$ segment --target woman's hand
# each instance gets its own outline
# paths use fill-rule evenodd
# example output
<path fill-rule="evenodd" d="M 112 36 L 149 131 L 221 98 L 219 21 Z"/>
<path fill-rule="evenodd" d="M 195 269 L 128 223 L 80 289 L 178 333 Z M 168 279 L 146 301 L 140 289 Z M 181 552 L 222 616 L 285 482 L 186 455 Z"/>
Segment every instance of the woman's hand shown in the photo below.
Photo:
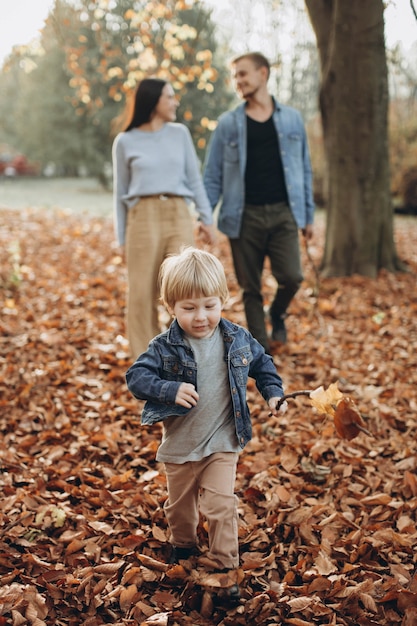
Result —
<path fill-rule="evenodd" d="M 181 383 L 179 388 L 175 399 L 175 403 L 184 407 L 190 408 L 196 405 L 198 401 L 199 396 L 193 384 L 189 383 Z"/>
<path fill-rule="evenodd" d="M 214 245 L 216 243 L 217 239 L 216 231 L 214 225 L 207 225 L 200 222 L 198 224 L 198 236 L 202 239 L 203 243 L 210 245 Z"/>

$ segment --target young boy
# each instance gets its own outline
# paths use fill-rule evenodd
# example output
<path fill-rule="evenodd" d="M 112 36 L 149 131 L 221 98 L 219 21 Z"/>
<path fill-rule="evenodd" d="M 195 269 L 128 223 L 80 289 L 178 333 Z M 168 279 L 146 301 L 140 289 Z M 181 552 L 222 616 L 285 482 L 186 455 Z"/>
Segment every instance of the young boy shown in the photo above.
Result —
<path fill-rule="evenodd" d="M 153 339 L 126 374 L 128 388 L 135 397 L 146 401 L 142 415 L 142 424 L 163 423 L 163 436 L 155 459 L 165 464 L 168 495 L 164 508 L 170 530 L 173 547 L 171 562 L 190 557 L 196 550 L 199 507 L 208 522 L 209 551 L 207 555 L 222 572 L 239 566 L 237 498 L 234 493 L 236 469 L 239 452 L 251 438 L 252 431 L 249 410 L 245 399 L 248 375 L 254 379 L 272 414 L 277 415 L 276 405 L 283 393 L 282 381 L 275 368 L 272 359 L 246 329 L 221 317 L 222 309 L 229 295 L 223 266 L 215 256 L 205 251 L 186 247 L 179 254 L 167 258 L 161 266 L 161 300 L 175 319 L 169 329 Z M 239 588 L 236 584 L 229 590 L 230 600 L 239 600 Z M 286 402 L 278 411 L 285 412 Z"/>

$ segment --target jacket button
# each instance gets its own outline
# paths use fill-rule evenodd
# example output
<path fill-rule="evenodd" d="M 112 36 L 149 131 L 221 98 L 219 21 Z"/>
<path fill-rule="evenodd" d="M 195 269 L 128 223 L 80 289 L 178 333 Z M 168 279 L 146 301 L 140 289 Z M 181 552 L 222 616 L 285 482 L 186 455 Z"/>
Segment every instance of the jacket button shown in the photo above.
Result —
<path fill-rule="evenodd" d="M 245 366 L 246 365 L 248 364 L 248 360 L 244 357 L 242 358 L 242 362 Z"/>
<path fill-rule="evenodd" d="M 232 391 L 233 394 L 236 394 L 237 392 L 236 388 L 234 386 L 231 391 Z"/>

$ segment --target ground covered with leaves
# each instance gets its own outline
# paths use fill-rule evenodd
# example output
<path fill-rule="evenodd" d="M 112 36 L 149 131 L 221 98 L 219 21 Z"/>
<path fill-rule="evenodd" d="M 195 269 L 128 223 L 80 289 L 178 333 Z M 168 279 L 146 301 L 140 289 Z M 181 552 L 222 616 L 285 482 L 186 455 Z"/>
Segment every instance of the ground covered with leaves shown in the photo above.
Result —
<path fill-rule="evenodd" d="M 273 356 L 288 393 L 336 384 L 341 392 L 356 403 L 368 431 L 350 440 L 339 436 L 332 419 L 313 408 L 307 395 L 290 399 L 287 414 L 274 420 L 252 384 L 247 398 L 253 414 L 254 438 L 240 456 L 237 485 L 239 499 L 241 567 L 236 573 L 243 599 L 237 607 L 222 606 L 214 592 L 231 581 L 212 578 L 203 560 L 208 540 L 203 519 L 199 530 L 202 555 L 169 567 L 169 539 L 162 508 L 166 495 L 163 468 L 154 461 L 161 430 L 140 426 L 140 405 L 127 391 L 123 375 L 131 363 L 124 337 L 125 267 L 114 243 L 112 219 L 36 210 L 3 211 L 0 238 L 1 335 L 0 374 L 0 490 L 0 624 L 62 625 L 139 624 L 194 625 L 392 625 L 417 625 L 417 475 L 417 322 L 417 220 L 396 216 L 395 229 L 398 252 L 412 271 L 394 275 L 383 272 L 375 281 L 359 277 L 319 280 L 315 270 L 323 244 L 323 217 L 318 218 L 315 243 L 304 252 L 305 280 L 291 307 L 288 323 L 289 342 Z M 232 294 L 224 315 L 237 323 L 245 323 L 226 242 L 221 238 L 215 250 L 226 268 Z M 270 295 L 275 285 L 266 270 L 265 289 Z"/>

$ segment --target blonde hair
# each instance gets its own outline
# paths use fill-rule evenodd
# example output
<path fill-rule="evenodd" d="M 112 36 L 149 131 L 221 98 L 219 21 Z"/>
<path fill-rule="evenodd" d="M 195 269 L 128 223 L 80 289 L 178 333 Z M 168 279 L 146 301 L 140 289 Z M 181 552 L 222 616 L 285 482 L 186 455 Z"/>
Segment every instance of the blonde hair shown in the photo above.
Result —
<path fill-rule="evenodd" d="M 237 64 L 239 61 L 247 59 L 253 63 L 257 69 L 264 66 L 267 70 L 267 76 L 269 79 L 271 67 L 269 61 L 261 52 L 247 52 L 236 57 L 232 59 L 231 64 L 232 66 Z"/>
<path fill-rule="evenodd" d="M 195 297 L 219 297 L 223 306 L 229 295 L 224 268 L 220 261 L 212 254 L 206 251 L 191 247 L 184 247 L 179 254 L 167 257 L 163 262 L 160 269 L 161 299 L 164 305 L 172 309 L 177 301 L 184 300 Z"/>

